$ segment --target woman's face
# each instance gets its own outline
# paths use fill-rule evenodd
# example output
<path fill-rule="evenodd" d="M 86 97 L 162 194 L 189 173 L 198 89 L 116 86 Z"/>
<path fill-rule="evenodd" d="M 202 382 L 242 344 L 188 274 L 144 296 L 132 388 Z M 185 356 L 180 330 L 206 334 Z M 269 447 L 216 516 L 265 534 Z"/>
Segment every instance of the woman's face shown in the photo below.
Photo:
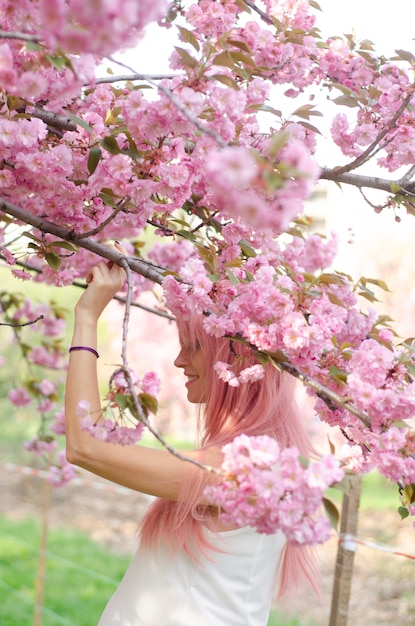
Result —
<path fill-rule="evenodd" d="M 205 383 L 207 368 L 207 361 L 199 344 L 194 345 L 181 343 L 181 348 L 179 353 L 173 364 L 179 368 L 183 368 L 185 376 L 187 376 L 187 381 L 185 385 L 187 389 L 187 395 L 189 402 L 196 403 L 203 403 L 205 400 Z"/>

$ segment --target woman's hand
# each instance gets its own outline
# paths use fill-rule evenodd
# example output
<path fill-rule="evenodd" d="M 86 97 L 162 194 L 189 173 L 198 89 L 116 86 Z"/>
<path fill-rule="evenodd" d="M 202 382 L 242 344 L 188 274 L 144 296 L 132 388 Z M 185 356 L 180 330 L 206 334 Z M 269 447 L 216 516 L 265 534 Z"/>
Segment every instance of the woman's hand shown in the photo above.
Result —
<path fill-rule="evenodd" d="M 81 317 L 90 321 L 96 322 L 105 308 L 119 290 L 123 287 L 126 276 L 125 270 L 116 264 L 110 262 L 100 261 L 97 265 L 93 266 L 89 271 L 86 277 L 88 285 L 78 302 L 75 308 L 77 317 Z M 127 253 L 124 247 L 117 243 L 114 246 L 119 253 L 127 255 Z"/>

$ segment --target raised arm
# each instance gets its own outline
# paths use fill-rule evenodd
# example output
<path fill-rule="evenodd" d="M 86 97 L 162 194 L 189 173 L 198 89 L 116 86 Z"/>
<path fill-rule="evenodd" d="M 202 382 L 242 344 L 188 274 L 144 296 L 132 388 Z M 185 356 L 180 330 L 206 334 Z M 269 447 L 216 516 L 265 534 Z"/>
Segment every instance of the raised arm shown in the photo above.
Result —
<path fill-rule="evenodd" d="M 170 499 L 178 499 L 181 482 L 191 477 L 189 473 L 202 471 L 192 464 L 182 461 L 167 451 L 150 449 L 142 446 L 125 446 L 104 442 L 91 436 L 80 428 L 78 413 L 78 405 L 81 400 L 88 401 L 93 419 L 101 419 L 101 404 L 98 385 L 97 370 L 97 358 L 93 352 L 84 349 L 70 352 L 65 397 L 66 435 L 66 453 L 68 461 L 114 482 L 141 492 Z M 97 326 L 100 315 L 112 298 L 121 288 L 125 279 L 125 272 L 120 266 L 108 264 L 102 261 L 92 268 L 87 278 L 88 286 L 75 307 L 75 321 L 72 346 L 81 346 L 97 350 Z M 202 460 L 199 451 L 189 451 L 186 456 Z M 208 458 L 202 459 L 209 464 L 213 464 L 215 454 L 211 451 L 207 453 Z"/>

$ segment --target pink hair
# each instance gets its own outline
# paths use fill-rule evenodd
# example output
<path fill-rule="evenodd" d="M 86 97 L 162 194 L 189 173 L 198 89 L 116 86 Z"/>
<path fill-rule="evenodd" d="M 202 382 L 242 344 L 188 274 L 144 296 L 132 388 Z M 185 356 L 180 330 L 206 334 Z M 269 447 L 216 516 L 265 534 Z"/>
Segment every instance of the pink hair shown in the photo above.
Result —
<path fill-rule="evenodd" d="M 203 331 L 203 316 L 194 316 L 188 321 L 179 320 L 177 324 L 181 344 L 200 347 L 207 361 L 207 373 L 205 383 L 205 403 L 200 406 L 198 446 L 203 450 L 212 446 L 221 447 L 241 433 L 249 436 L 266 435 L 273 437 L 284 447 L 295 445 L 303 456 L 308 457 L 312 450 L 304 425 L 299 415 L 294 398 L 295 379 L 270 365 L 266 365 L 263 379 L 233 387 L 219 379 L 213 367 L 218 360 L 232 365 L 232 370 L 236 375 L 243 369 L 257 363 L 250 349 L 240 342 L 223 338 L 216 338 Z M 201 493 L 209 478 L 206 473 L 194 466 L 182 486 L 183 497 L 176 501 L 157 499 L 149 509 L 142 522 L 140 532 L 142 544 L 149 547 L 156 546 L 162 540 L 167 547 L 174 551 L 183 548 L 197 561 L 199 553 L 206 554 L 210 546 L 203 532 L 202 522 L 208 525 L 212 521 L 209 507 L 200 504 Z M 308 550 L 287 542 L 280 565 L 280 578 L 278 596 L 289 593 L 300 581 L 305 576 L 316 590 L 317 572 Z"/>

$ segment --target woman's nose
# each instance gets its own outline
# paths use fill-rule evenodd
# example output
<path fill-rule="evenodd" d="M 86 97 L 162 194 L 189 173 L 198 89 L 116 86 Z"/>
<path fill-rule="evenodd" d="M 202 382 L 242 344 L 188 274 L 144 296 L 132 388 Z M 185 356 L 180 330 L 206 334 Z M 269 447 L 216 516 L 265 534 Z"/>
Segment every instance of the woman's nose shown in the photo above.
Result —
<path fill-rule="evenodd" d="M 185 357 L 185 352 L 182 348 L 174 361 L 174 365 L 179 368 L 184 368 L 187 362 L 186 358 Z"/>

